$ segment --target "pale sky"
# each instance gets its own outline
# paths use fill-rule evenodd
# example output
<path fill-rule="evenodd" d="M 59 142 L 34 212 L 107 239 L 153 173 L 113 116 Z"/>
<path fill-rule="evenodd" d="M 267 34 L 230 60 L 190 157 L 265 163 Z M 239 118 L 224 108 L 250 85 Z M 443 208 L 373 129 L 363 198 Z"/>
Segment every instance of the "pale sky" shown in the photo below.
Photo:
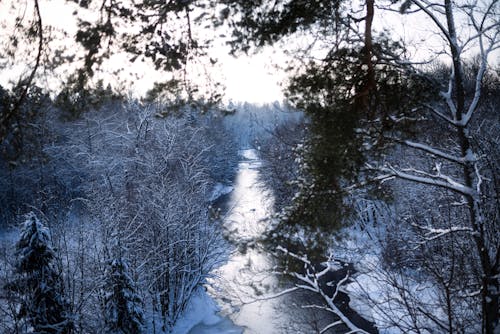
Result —
<path fill-rule="evenodd" d="M 228 54 L 227 48 L 221 48 L 214 51 L 214 55 L 216 55 L 218 60 L 218 66 L 213 69 L 214 80 L 218 80 L 226 86 L 225 93 L 225 101 L 259 103 L 268 103 L 278 101 L 282 101 L 284 97 L 280 84 L 286 75 L 281 71 L 276 70 L 273 65 L 276 62 L 284 61 L 284 58 L 268 50 L 258 54 L 250 56 L 239 56 L 236 58 Z M 142 92 L 150 86 L 153 81 L 157 81 L 162 78 L 153 72 L 136 81 L 137 90 Z M 145 67 L 143 72 L 148 72 Z M 121 64 L 114 64 L 118 67 Z"/>
<path fill-rule="evenodd" d="M 278 74 L 272 66 L 275 57 L 270 50 L 252 57 L 242 56 L 235 58 L 227 54 L 229 49 L 222 47 L 217 47 L 212 51 L 219 60 L 219 67 L 215 76 L 226 85 L 226 100 L 257 103 L 265 103 L 283 100 L 283 94 L 279 85 L 284 75 Z M 63 0 L 52 0 L 50 1 L 41 1 L 41 11 L 43 22 L 48 22 L 57 29 L 65 30 L 72 36 L 77 30 L 72 13 L 76 6 Z M 127 75 L 130 70 L 143 74 L 143 78 L 135 80 L 135 88 L 138 92 L 143 93 L 152 87 L 154 81 L 161 81 L 164 74 L 157 74 L 139 61 L 131 65 L 123 55 L 117 55 L 105 67 L 110 72 L 119 72 Z M 0 79 L 0 84 L 6 85 L 9 78 L 16 77 L 23 71 L 29 70 L 23 65 L 18 68 L 5 71 Z M 8 12 L 9 1 L 0 1 L 0 21 L 15 17 Z M 9 34 L 12 29 L 3 29 L 4 33 Z M 116 81 L 116 77 L 110 76 L 110 82 Z M 6 35 L 0 34 L 0 38 L 6 38 Z M 51 78 L 45 83 L 50 85 Z M 64 73 L 67 69 L 58 69 Z M 31 9 L 26 12 L 31 16 Z M 31 5 L 28 0 L 28 9 Z"/>
<path fill-rule="evenodd" d="M 224 70 L 223 75 L 227 78 L 225 79 L 227 97 L 237 101 L 244 101 L 254 103 L 263 103 L 283 100 L 283 93 L 278 83 L 284 78 L 284 74 L 275 70 L 271 63 L 278 60 L 273 57 L 269 52 L 251 57 L 241 57 L 237 59 L 227 56 L 220 59 Z"/>
<path fill-rule="evenodd" d="M 246 56 L 241 56 L 237 58 L 228 55 L 227 48 L 219 46 L 214 48 L 213 53 L 219 60 L 219 64 L 215 74 L 216 79 L 222 81 L 226 87 L 226 100 L 257 103 L 265 103 L 283 100 L 283 94 L 279 84 L 285 78 L 285 73 L 277 70 L 272 66 L 276 63 L 283 63 L 284 56 L 269 49 L 261 53 L 250 57 Z M 377 15 L 374 22 L 375 27 L 389 27 L 394 35 L 402 37 L 409 45 L 413 45 L 411 58 L 420 60 L 431 54 L 430 49 L 436 50 L 442 42 L 435 34 L 436 29 L 429 20 L 418 15 L 405 15 L 376 11 Z M 68 2 L 61 0 L 42 1 L 42 16 L 45 21 L 56 21 L 56 27 L 74 32 L 75 27 L 72 13 L 73 9 Z M 139 62 L 129 65 L 124 56 L 117 56 L 107 66 L 110 72 L 125 73 L 131 69 L 144 75 L 139 79 L 135 81 L 137 91 L 144 91 L 152 87 L 154 81 L 160 81 L 162 77 L 149 70 Z M 0 1 L 0 20 L 5 19 L 6 11 L 1 9 L 8 5 L 9 1 Z M 5 84 L 8 76 L 4 74 L 0 80 L 0 84 Z M 4 33 L 8 33 L 9 29 L 4 29 Z"/>
<path fill-rule="evenodd" d="M 234 57 L 228 55 L 228 49 L 217 45 L 212 52 L 219 60 L 220 65 L 215 76 L 226 85 L 226 100 L 256 103 L 266 103 L 283 100 L 284 96 L 280 84 L 286 76 L 284 72 L 276 69 L 273 65 L 283 63 L 286 59 L 279 51 L 268 48 L 255 55 Z M 426 15 L 418 14 L 402 15 L 398 13 L 377 10 L 374 22 L 375 30 L 380 31 L 384 28 L 388 29 L 393 36 L 401 39 L 409 46 L 408 50 L 410 59 L 417 61 L 428 60 L 444 47 L 442 37 L 437 34 L 435 25 Z M 490 58 L 492 63 L 499 62 L 493 54 Z M 448 61 L 447 56 L 443 56 L 440 60 Z M 458 29 L 462 28 L 458 24 Z"/>

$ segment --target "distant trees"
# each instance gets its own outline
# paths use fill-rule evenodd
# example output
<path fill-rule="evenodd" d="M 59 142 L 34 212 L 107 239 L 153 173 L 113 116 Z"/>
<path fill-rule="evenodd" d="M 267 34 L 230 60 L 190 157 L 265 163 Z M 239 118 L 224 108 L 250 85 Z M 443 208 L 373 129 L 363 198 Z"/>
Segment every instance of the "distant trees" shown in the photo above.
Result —
<path fill-rule="evenodd" d="M 84 120 L 78 121 L 74 128 L 68 128 L 72 138 L 70 146 L 78 149 L 64 151 L 52 146 L 51 150 L 60 161 L 75 161 L 86 170 L 88 183 L 82 185 L 87 198 L 85 206 L 89 216 L 98 231 L 96 240 L 102 252 L 100 256 L 106 259 L 111 236 L 117 233 L 123 246 L 132 251 L 123 253 L 130 261 L 131 269 L 137 273 L 138 283 L 146 308 L 154 315 L 157 328 L 170 331 L 196 290 L 204 281 L 205 277 L 218 260 L 218 246 L 221 241 L 217 223 L 210 220 L 208 197 L 215 180 L 210 177 L 211 169 L 217 170 L 219 166 L 211 165 L 219 154 L 230 154 L 231 141 L 215 143 L 218 136 L 211 135 L 210 123 L 189 115 L 163 117 L 161 106 L 150 105 L 146 107 L 131 102 L 120 112 L 111 110 L 104 118 L 98 113 L 86 115 Z M 219 136 L 224 136 L 224 129 L 220 128 Z"/>
<path fill-rule="evenodd" d="M 309 133 L 308 128 L 307 121 L 302 113 L 289 111 L 294 117 L 288 117 L 284 116 L 284 119 L 273 127 L 269 127 L 267 136 L 261 136 L 256 140 L 256 144 L 260 149 L 260 155 L 267 163 L 260 168 L 260 173 L 266 184 L 272 189 L 274 197 L 274 206 L 278 211 L 292 204 L 291 200 L 299 190 L 300 182 L 296 182 L 302 172 L 300 155 L 303 149 L 303 143 Z"/>
<path fill-rule="evenodd" d="M 104 119 L 97 114 L 86 116 L 86 120 L 80 121 L 81 128 L 78 137 L 73 131 L 74 145 L 85 148 L 85 154 L 75 154 L 71 151 L 66 152 L 90 173 L 90 183 L 84 186 L 89 199 L 87 206 L 91 218 L 101 230 L 100 242 L 105 250 L 108 246 L 111 235 L 118 233 L 123 246 L 133 251 L 125 254 L 141 279 L 145 303 L 159 315 L 161 327 L 167 331 L 171 329 L 194 293 L 217 260 L 217 247 L 220 241 L 217 224 L 210 220 L 207 199 L 214 181 L 209 176 L 209 168 L 212 154 L 217 155 L 214 144 L 208 140 L 208 133 L 213 130 L 196 123 L 201 121 L 188 116 L 163 119 L 153 105 L 144 108 L 137 104 L 128 104 L 124 113 L 112 112 Z M 224 148 L 229 142 L 216 148 L 228 153 Z"/>

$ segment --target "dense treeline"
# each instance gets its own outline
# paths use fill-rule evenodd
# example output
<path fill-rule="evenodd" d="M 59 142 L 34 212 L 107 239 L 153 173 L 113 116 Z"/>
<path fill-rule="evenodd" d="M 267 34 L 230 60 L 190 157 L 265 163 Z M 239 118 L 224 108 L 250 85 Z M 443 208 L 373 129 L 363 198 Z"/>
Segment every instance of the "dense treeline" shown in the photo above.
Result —
<path fill-rule="evenodd" d="M 32 123 L 24 128 L 23 149 L 15 161 L 4 155 L 1 161 L 1 216 L 3 229 L 14 226 L 30 211 L 23 234 L 42 235 L 50 256 L 47 264 L 56 279 L 44 284 L 54 289 L 53 298 L 59 299 L 69 325 L 60 327 L 82 333 L 100 332 L 106 327 L 110 333 L 136 333 L 140 330 L 171 330 L 195 291 L 205 282 L 205 277 L 220 260 L 224 250 L 218 223 L 211 216 L 209 199 L 215 182 L 228 182 L 233 175 L 237 156 L 237 146 L 218 111 L 201 114 L 186 105 L 184 112 L 171 115 L 163 104 L 155 103 L 143 104 L 134 100 L 110 100 L 95 109 L 69 119 L 65 116 L 68 111 L 57 107 L 46 96 L 44 102 L 36 106 L 37 112 Z M 19 267 L 13 257 L 11 242 L 3 242 L 2 271 L 2 332 L 28 332 L 32 328 L 55 325 L 57 310 L 40 306 L 35 295 L 28 295 L 27 284 L 36 290 L 36 283 L 24 283 L 13 267 Z M 31 247 L 19 241 L 18 256 L 27 253 L 19 247 Z M 22 268 L 37 275 L 43 269 Z M 23 305 L 29 312 L 19 312 L 18 305 Z"/>

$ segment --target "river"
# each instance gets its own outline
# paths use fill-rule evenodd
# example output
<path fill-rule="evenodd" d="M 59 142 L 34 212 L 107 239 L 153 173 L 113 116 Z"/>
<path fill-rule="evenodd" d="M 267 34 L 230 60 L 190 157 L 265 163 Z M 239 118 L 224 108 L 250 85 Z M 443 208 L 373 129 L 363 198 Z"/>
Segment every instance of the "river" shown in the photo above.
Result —
<path fill-rule="evenodd" d="M 300 306 L 311 304 L 323 304 L 317 295 L 300 291 L 273 298 L 266 298 L 284 290 L 286 286 L 290 286 L 290 281 L 275 271 L 275 260 L 260 242 L 273 214 L 273 197 L 259 178 L 259 169 L 262 165 L 258 152 L 252 149 L 240 150 L 241 159 L 233 185 L 235 189 L 215 204 L 221 206 L 223 225 L 227 238 L 236 248 L 230 255 L 228 261 L 214 272 L 214 277 L 207 285 L 208 293 L 220 306 L 221 321 L 211 325 L 200 324 L 191 330 L 190 334 L 209 333 L 232 334 L 239 333 L 254 334 L 303 333 L 316 333 L 334 319 L 330 313 L 315 309 L 305 309 Z M 346 331 L 338 331 L 329 330 L 325 333 L 341 333 Z M 344 302 L 348 302 L 347 297 Z"/>

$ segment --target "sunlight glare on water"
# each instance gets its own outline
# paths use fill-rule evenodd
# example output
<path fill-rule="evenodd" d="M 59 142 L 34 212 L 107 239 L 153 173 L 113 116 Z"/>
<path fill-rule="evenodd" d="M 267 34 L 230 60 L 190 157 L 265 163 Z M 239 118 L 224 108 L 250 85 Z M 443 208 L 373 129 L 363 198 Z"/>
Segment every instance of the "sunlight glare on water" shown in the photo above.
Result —
<path fill-rule="evenodd" d="M 235 325 L 242 329 L 244 334 L 315 333 L 318 320 L 324 324 L 325 318 L 316 311 L 307 311 L 299 306 L 311 303 L 311 298 L 299 293 L 290 294 L 275 298 L 268 298 L 283 291 L 283 277 L 275 271 L 275 260 L 263 246 L 261 240 L 268 226 L 273 213 L 273 197 L 259 177 L 261 161 L 256 150 L 250 149 L 240 151 L 241 158 L 234 184 L 234 189 L 227 201 L 228 208 L 223 222 L 228 238 L 236 247 L 226 263 L 214 272 L 215 277 L 210 279 L 206 287 L 208 292 L 216 301 L 221 309 L 219 315 L 231 321 L 232 326 L 225 328 L 229 323 L 223 321 L 211 326 L 204 325 L 191 333 L 201 333 L 210 334 L 214 333 L 227 334 L 235 333 Z"/>
<path fill-rule="evenodd" d="M 219 303 L 222 309 L 221 314 L 229 317 L 235 324 L 244 328 L 244 333 L 266 334 L 277 333 L 282 333 L 287 320 L 280 311 L 276 311 L 280 301 L 276 299 L 257 301 L 259 297 L 272 294 L 277 289 L 278 279 L 271 273 L 273 266 L 273 261 L 264 251 L 254 246 L 257 240 L 261 238 L 267 227 L 268 220 L 272 213 L 272 198 L 259 179 L 259 168 L 261 164 L 257 151 L 250 149 L 239 152 L 242 157 L 234 184 L 234 190 L 229 200 L 229 207 L 224 222 L 228 235 L 228 239 L 238 245 L 238 249 L 231 255 L 227 263 L 214 273 L 219 277 L 211 281 L 212 288 L 208 290 Z"/>

